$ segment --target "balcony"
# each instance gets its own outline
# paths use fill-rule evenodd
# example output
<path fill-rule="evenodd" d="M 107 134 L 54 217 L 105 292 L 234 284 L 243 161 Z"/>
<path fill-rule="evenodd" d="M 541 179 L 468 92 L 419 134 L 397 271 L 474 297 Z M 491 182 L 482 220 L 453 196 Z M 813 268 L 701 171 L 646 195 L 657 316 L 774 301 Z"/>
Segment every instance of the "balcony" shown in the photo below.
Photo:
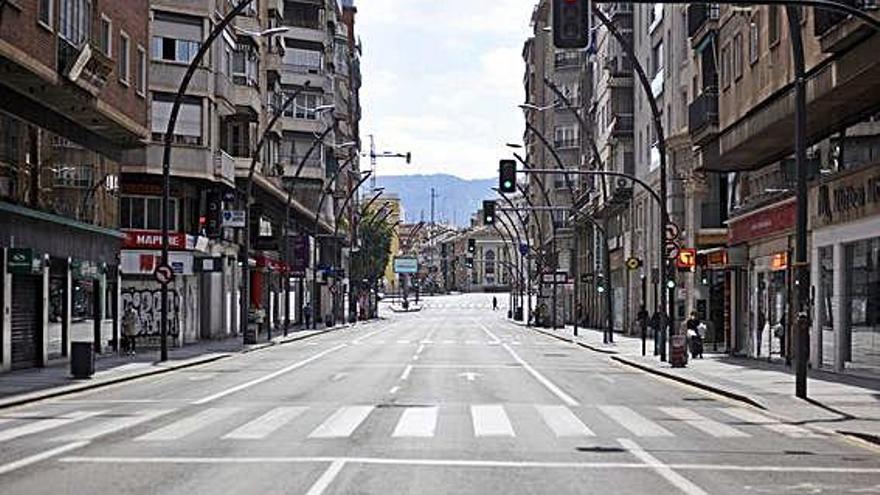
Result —
<path fill-rule="evenodd" d="M 150 74 L 149 81 L 151 89 L 172 93 L 176 93 L 182 79 L 187 69 L 187 64 L 172 62 L 152 60 L 149 67 Z M 187 94 L 200 95 L 206 95 L 209 90 L 209 78 L 211 74 L 210 69 L 202 65 L 196 69 L 191 80 L 187 90 Z"/>
<path fill-rule="evenodd" d="M 233 157 L 221 150 L 217 150 L 214 155 L 214 176 L 219 179 L 227 182 L 232 185 L 235 181 L 235 161 Z"/>
<path fill-rule="evenodd" d="M 707 88 L 689 105 L 688 112 L 688 123 L 689 133 L 694 144 L 701 145 L 712 139 L 717 135 L 719 122 L 718 101 L 718 95 L 717 88 Z"/>
<path fill-rule="evenodd" d="M 575 69 L 580 67 L 584 58 L 582 54 L 578 52 L 571 52 L 567 51 L 565 52 L 560 52 L 555 54 L 554 67 L 558 69 L 563 68 L 571 68 Z"/>
<path fill-rule="evenodd" d="M 610 130 L 612 136 L 619 137 L 632 137 L 634 126 L 634 116 L 631 114 L 614 114 L 611 119 Z"/>
<path fill-rule="evenodd" d="M 319 120 L 313 120 L 301 119 L 285 116 L 280 119 L 281 123 L 281 127 L 283 131 L 288 132 L 308 133 L 311 134 L 319 133 L 323 130 L 324 126 Z"/>
<path fill-rule="evenodd" d="M 700 45 L 708 34 L 718 29 L 718 19 L 720 15 L 717 4 L 690 4 L 687 9 L 688 35 L 691 39 L 691 47 L 695 47 Z"/>
<path fill-rule="evenodd" d="M 223 181 L 231 184 L 234 171 L 234 164 L 231 157 L 223 152 L 221 156 L 216 155 L 206 148 L 195 146 L 173 146 L 171 172 L 172 176 L 199 179 L 213 181 Z M 162 165 L 163 147 L 161 143 L 151 143 L 145 147 L 125 152 L 122 158 L 122 168 L 124 173 L 141 173 L 161 175 L 162 171 Z"/>
<path fill-rule="evenodd" d="M 579 148 L 579 139 L 559 139 L 554 141 L 554 148 L 558 150 L 575 148 Z"/>
<path fill-rule="evenodd" d="M 290 28 L 284 33 L 284 37 L 299 40 L 324 44 L 327 40 L 327 36 L 324 30 L 324 27 L 320 25 L 312 25 L 308 23 L 298 23 L 300 24 L 284 25 Z"/>
<path fill-rule="evenodd" d="M 822 51 L 830 53 L 838 53 L 846 50 L 872 34 L 873 30 L 863 22 L 851 18 L 850 16 L 829 10 L 814 9 L 814 35 L 820 39 Z M 843 3 L 864 10 L 873 10 L 877 8 L 875 0 L 839 0 Z"/>
<path fill-rule="evenodd" d="M 235 84 L 233 87 L 233 102 L 238 112 L 256 116 L 260 114 L 262 110 L 262 102 L 259 90 L 256 86 Z"/>

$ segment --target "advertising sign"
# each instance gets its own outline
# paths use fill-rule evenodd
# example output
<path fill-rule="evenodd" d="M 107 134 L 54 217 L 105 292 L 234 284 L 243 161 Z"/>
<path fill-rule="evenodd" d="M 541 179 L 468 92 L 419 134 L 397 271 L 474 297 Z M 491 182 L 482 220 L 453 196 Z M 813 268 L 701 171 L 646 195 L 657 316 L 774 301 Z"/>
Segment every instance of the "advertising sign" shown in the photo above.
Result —
<path fill-rule="evenodd" d="M 308 236 L 302 235 L 296 235 L 288 237 L 289 260 L 291 271 L 291 276 L 296 277 L 304 277 L 310 260 L 309 240 Z"/>
<path fill-rule="evenodd" d="M 393 261 L 393 267 L 394 273 L 403 274 L 411 274 L 418 273 L 418 259 L 411 257 L 395 257 Z"/>
<path fill-rule="evenodd" d="M 7 256 L 7 268 L 9 273 L 18 274 L 27 274 L 32 272 L 33 268 L 33 253 L 31 249 L 25 248 L 9 248 Z"/>

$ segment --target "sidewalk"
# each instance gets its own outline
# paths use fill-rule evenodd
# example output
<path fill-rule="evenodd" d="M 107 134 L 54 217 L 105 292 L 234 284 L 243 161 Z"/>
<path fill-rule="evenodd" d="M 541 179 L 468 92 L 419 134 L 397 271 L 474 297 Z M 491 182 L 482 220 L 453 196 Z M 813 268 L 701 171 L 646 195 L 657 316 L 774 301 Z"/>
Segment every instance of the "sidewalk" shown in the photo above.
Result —
<path fill-rule="evenodd" d="M 351 326 L 346 324 L 312 331 L 292 327 L 287 336 L 275 333 L 272 340 L 268 341 L 265 333 L 260 335 L 260 343 L 244 346 L 241 335 L 221 340 L 204 341 L 177 348 L 169 348 L 169 359 L 165 362 L 158 362 L 159 352 L 158 348 L 144 348 L 134 356 L 122 356 L 108 353 L 95 359 L 95 373 L 91 379 L 79 380 L 71 378 L 69 362 L 62 362 L 43 368 L 33 368 L 0 374 L 0 409 L 35 401 L 100 387 L 148 376 L 199 365 L 226 358 L 238 353 L 245 353 L 295 341 Z"/>
<path fill-rule="evenodd" d="M 808 401 L 794 397 L 795 379 L 791 369 L 780 363 L 769 363 L 763 360 L 733 357 L 725 354 L 706 354 L 704 359 L 690 359 L 685 368 L 674 368 L 653 355 L 653 340 L 647 340 L 647 356 L 641 356 L 641 342 L 639 338 L 614 334 L 614 344 L 604 344 L 602 331 L 594 329 L 579 329 L 579 336 L 574 338 L 571 326 L 555 330 L 540 328 L 535 330 L 573 342 L 598 352 L 606 353 L 618 362 L 759 407 L 776 416 L 794 423 L 832 431 L 880 444 L 880 380 L 819 371 L 810 370 L 808 382 Z"/>

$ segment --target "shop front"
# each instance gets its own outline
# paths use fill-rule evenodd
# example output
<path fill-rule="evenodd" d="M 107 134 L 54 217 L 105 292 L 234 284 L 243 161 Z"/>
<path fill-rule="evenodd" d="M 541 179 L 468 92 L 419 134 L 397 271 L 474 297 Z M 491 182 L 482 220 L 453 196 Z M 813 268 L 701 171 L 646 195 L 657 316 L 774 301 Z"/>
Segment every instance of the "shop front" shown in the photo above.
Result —
<path fill-rule="evenodd" d="M 728 258 L 730 291 L 729 325 L 732 332 L 731 341 L 731 353 L 758 358 L 784 357 L 789 355 L 787 348 L 790 333 L 789 296 L 791 292 L 791 272 L 789 260 L 792 252 L 791 239 L 795 222 L 795 201 L 791 198 L 741 215 L 729 221 L 729 243 Z"/>
<path fill-rule="evenodd" d="M 811 212 L 812 246 L 811 260 L 813 305 L 813 324 L 811 330 L 811 361 L 814 367 L 835 371 L 880 376 L 880 169 L 875 165 L 852 171 L 815 185 L 811 190 L 810 204 L 817 207 Z"/>

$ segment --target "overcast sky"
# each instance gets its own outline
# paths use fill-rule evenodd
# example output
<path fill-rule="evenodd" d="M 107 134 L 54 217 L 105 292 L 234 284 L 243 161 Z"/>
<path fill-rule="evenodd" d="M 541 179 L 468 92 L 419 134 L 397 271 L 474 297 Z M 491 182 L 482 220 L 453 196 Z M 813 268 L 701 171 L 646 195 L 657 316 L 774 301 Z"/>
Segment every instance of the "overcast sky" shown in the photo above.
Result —
<path fill-rule="evenodd" d="M 522 112 L 516 106 L 524 100 L 522 46 L 529 33 L 529 21 L 534 2 L 530 0 L 361 0 L 356 2 L 358 9 L 357 27 L 364 49 L 362 62 L 363 84 L 361 95 L 363 111 L 361 130 L 365 151 L 369 145 L 369 135 L 374 133 L 378 151 L 413 152 L 413 164 L 408 166 L 402 160 L 386 159 L 379 162 L 379 175 L 447 173 L 464 178 L 488 178 L 497 175 L 497 160 L 506 153 L 504 143 L 521 141 L 523 126 Z"/>

